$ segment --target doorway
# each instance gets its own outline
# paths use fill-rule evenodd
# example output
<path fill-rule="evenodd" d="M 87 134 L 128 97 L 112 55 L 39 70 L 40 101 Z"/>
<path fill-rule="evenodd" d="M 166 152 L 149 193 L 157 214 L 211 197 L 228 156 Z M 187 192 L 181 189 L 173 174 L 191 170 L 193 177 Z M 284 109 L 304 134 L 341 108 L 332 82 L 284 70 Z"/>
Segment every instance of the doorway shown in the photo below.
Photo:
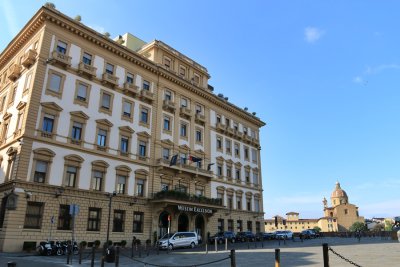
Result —
<path fill-rule="evenodd" d="M 188 231 L 189 227 L 189 220 L 188 216 L 184 213 L 183 213 L 179 215 L 178 222 L 178 231 Z"/>

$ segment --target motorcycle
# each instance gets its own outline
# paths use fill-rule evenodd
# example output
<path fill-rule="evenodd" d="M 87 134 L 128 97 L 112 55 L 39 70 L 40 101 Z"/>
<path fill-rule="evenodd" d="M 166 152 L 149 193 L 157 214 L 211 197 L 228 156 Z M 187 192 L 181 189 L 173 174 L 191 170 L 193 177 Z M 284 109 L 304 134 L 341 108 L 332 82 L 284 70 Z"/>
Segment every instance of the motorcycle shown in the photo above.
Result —
<path fill-rule="evenodd" d="M 42 241 L 38 247 L 37 246 L 37 251 L 40 255 L 44 256 L 57 255 L 62 255 L 62 252 L 61 243 L 57 241 L 56 242 L 52 241 Z"/>
<path fill-rule="evenodd" d="M 76 241 L 73 242 L 73 246 L 72 243 L 69 239 L 68 241 L 61 242 L 61 250 L 63 255 L 66 255 L 71 254 L 71 250 L 74 255 L 78 255 L 79 253 L 79 248 Z"/>

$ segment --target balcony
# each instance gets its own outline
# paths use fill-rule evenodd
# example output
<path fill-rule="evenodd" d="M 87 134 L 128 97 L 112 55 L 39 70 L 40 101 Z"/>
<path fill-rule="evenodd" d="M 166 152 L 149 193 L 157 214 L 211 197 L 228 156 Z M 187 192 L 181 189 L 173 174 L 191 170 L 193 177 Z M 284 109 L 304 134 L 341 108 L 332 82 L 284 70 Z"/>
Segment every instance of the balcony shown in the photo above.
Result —
<path fill-rule="evenodd" d="M 133 83 L 125 82 L 124 85 L 123 89 L 125 93 L 130 93 L 136 95 L 139 93 L 138 86 L 134 85 Z"/>
<path fill-rule="evenodd" d="M 258 139 L 254 137 L 253 138 L 252 136 L 251 141 L 253 145 L 258 147 L 260 144 L 259 139 Z"/>
<path fill-rule="evenodd" d="M 164 110 L 169 111 L 173 113 L 174 113 L 176 108 L 175 107 L 175 103 L 171 100 L 166 99 L 164 100 L 163 101 L 163 106 L 162 106 Z"/>
<path fill-rule="evenodd" d="M 78 66 L 78 73 L 81 75 L 87 75 L 90 79 L 96 76 L 96 74 L 97 68 L 93 67 L 93 66 L 86 64 L 82 62 L 80 62 Z"/>
<path fill-rule="evenodd" d="M 184 117 L 189 118 L 192 116 L 192 113 L 190 109 L 186 107 L 181 107 L 180 110 L 180 115 Z"/>
<path fill-rule="evenodd" d="M 28 68 L 34 64 L 36 60 L 37 52 L 31 49 L 29 50 L 24 55 L 21 64 L 26 68 Z"/>
<path fill-rule="evenodd" d="M 60 53 L 57 51 L 53 51 L 52 54 L 52 58 L 50 62 L 54 64 L 59 64 L 66 68 L 71 66 L 71 57 L 64 54 Z"/>
<path fill-rule="evenodd" d="M 6 77 L 12 81 L 14 81 L 18 79 L 21 73 L 22 69 L 22 67 L 21 66 L 17 64 L 13 64 L 9 69 L 8 76 Z"/>
<path fill-rule="evenodd" d="M 107 84 L 113 87 L 117 86 L 118 84 L 118 82 L 119 78 L 112 74 L 105 72 L 104 74 L 103 72 L 102 78 L 102 82 L 103 84 Z"/>
<path fill-rule="evenodd" d="M 196 123 L 205 124 L 206 120 L 204 115 L 200 113 L 196 113 L 195 116 L 195 121 Z"/>
<path fill-rule="evenodd" d="M 246 134 L 243 134 L 243 141 L 246 142 L 251 143 L 252 140 L 250 136 Z"/>
<path fill-rule="evenodd" d="M 153 101 L 153 93 L 148 90 L 142 89 L 140 92 L 140 96 L 143 100 L 151 102 Z"/>
<path fill-rule="evenodd" d="M 229 126 L 227 126 L 226 129 L 226 133 L 231 136 L 234 136 L 234 132 L 235 133 L 233 128 L 232 128 Z"/>
<path fill-rule="evenodd" d="M 179 161 L 176 165 L 170 166 L 170 161 L 169 159 L 159 158 L 156 162 L 156 166 L 160 169 L 158 170 L 164 169 L 171 170 L 175 170 L 181 173 L 185 173 L 189 175 L 201 176 L 210 179 L 213 177 L 213 172 L 206 169 L 204 167 L 208 167 L 207 166 L 203 166 L 203 167 L 204 168 L 199 168 L 194 164 L 191 165 L 186 163 L 179 163 Z M 189 162 L 188 160 L 185 162 Z"/>
<path fill-rule="evenodd" d="M 217 131 L 219 131 L 223 133 L 225 132 L 226 128 L 226 126 L 220 122 L 218 122 L 217 121 L 216 126 Z"/>
<path fill-rule="evenodd" d="M 172 200 L 172 202 L 189 202 L 195 204 L 200 204 L 214 206 L 223 207 L 222 203 L 222 199 L 216 198 L 210 198 L 203 196 L 191 195 L 187 193 L 179 191 L 173 190 L 170 190 L 166 191 L 162 191 L 158 192 L 153 195 L 153 201 L 161 200 L 165 201 L 168 200 Z"/>
<path fill-rule="evenodd" d="M 243 132 L 239 131 L 240 130 L 235 130 L 235 135 L 238 139 L 242 139 L 243 137 Z"/>

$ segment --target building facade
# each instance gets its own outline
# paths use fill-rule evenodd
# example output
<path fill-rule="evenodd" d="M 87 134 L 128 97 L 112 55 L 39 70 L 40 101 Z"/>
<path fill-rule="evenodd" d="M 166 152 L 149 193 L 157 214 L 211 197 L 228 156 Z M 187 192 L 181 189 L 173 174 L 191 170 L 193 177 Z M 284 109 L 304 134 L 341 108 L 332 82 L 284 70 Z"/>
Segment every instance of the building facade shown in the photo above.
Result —
<path fill-rule="evenodd" d="M 292 212 L 286 213 L 286 218 L 282 217 L 278 215 L 264 221 L 264 230 L 268 232 L 279 230 L 290 230 L 294 232 L 300 232 L 306 229 L 312 229 L 315 227 L 319 227 L 322 232 L 329 232 L 348 231 L 353 223 L 358 222 L 364 222 L 364 217 L 359 216 L 358 211 L 358 207 L 349 203 L 347 193 L 340 187 L 340 183 L 337 182 L 331 196 L 331 207 L 328 207 L 328 203 L 326 199 L 323 199 L 324 217 L 316 219 L 300 219 L 298 212 Z"/>
<path fill-rule="evenodd" d="M 31 19 L 0 55 L 0 164 L 0 197 L 0 251 L 21 251 L 25 242 L 36 242 L 55 238 L 105 242 L 108 235 L 113 242 L 136 239 L 154 241 L 168 231 L 196 231 L 205 239 L 207 235 L 223 230 L 241 231 L 245 230 L 260 231 L 263 220 L 262 184 L 259 129 L 266 124 L 254 115 L 234 105 L 220 95 L 215 95 L 208 81 L 210 77 L 206 68 L 161 41 L 145 42 L 127 33 L 113 40 L 52 8 L 43 6 Z"/>

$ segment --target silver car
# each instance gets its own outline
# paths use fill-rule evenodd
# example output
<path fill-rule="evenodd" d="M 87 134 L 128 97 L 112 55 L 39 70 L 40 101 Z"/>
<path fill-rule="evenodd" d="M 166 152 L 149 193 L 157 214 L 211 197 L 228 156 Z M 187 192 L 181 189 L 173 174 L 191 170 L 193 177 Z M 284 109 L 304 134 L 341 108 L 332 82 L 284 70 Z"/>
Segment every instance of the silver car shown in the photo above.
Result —
<path fill-rule="evenodd" d="M 189 247 L 193 248 L 198 245 L 198 237 L 196 232 L 176 232 L 176 233 L 164 235 L 159 241 L 158 244 L 159 248 L 164 249 L 169 249 L 171 250 L 175 248 L 182 247 Z"/>

